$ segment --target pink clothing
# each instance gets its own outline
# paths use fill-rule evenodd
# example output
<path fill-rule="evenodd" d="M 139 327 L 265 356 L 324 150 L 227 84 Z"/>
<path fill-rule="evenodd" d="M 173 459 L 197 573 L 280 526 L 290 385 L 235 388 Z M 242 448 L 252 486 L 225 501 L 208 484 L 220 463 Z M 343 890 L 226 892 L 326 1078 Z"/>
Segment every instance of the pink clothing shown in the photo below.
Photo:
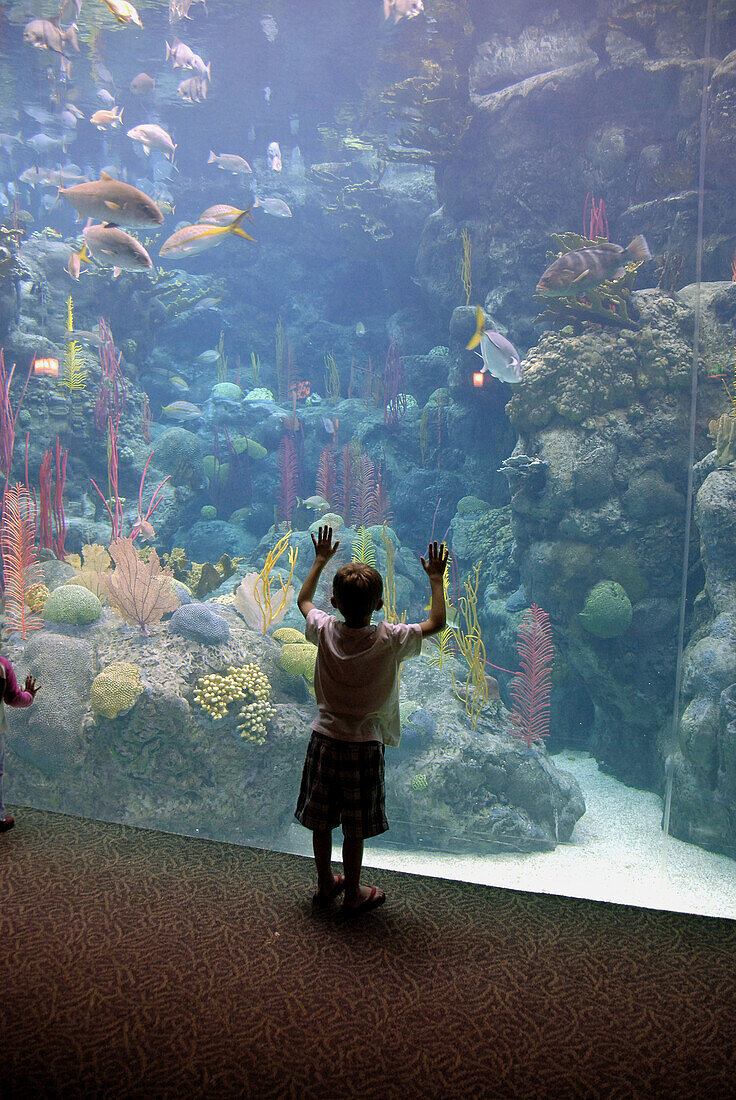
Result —
<path fill-rule="evenodd" d="M 12 665 L 5 657 L 0 656 L 0 665 L 2 668 L 5 682 L 4 689 L 4 693 L 1 701 L 10 706 L 23 708 L 31 705 L 33 701 L 33 695 L 19 687 Z"/>
<path fill-rule="evenodd" d="M 316 732 L 339 740 L 353 742 L 379 741 L 389 745 L 398 745 L 400 738 L 400 722 L 398 692 L 398 673 L 401 660 L 420 654 L 422 641 L 420 624 L 392 624 L 385 622 L 361 628 L 350 628 L 330 614 L 314 608 L 307 615 L 305 633 L 307 639 L 318 646 L 314 683 L 319 712 L 311 727 Z"/>

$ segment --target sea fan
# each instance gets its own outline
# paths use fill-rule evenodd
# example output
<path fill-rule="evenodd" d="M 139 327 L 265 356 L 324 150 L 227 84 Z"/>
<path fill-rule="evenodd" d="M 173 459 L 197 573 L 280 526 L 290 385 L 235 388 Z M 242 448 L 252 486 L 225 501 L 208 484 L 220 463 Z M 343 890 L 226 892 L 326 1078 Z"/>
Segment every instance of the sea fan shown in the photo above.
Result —
<path fill-rule="evenodd" d="M 326 445 L 320 453 L 316 478 L 316 494 L 328 501 L 331 506 L 335 506 L 336 498 L 336 471 L 335 454 L 332 446 Z"/>
<path fill-rule="evenodd" d="M 279 485 L 277 501 L 278 521 L 290 525 L 293 510 L 297 502 L 297 496 L 299 484 L 299 458 L 296 445 L 291 435 L 285 435 L 279 446 L 278 457 Z"/>
<path fill-rule="evenodd" d="M 367 455 L 361 455 L 360 464 L 351 515 L 351 524 L 357 526 L 371 526 L 379 523 L 381 518 L 375 465 Z"/>
<path fill-rule="evenodd" d="M 517 644 L 521 668 L 514 677 L 509 690 L 515 704 L 511 714 L 514 739 L 522 741 L 529 747 L 535 742 L 540 742 L 549 736 L 550 698 L 550 686 L 554 652 L 549 617 L 546 612 L 535 604 L 526 610 L 518 627 Z"/>
<path fill-rule="evenodd" d="M 155 549 L 151 549 L 149 561 L 145 562 L 141 560 L 131 539 L 118 538 L 112 541 L 109 548 L 109 554 L 115 565 L 114 573 L 99 577 L 99 587 L 113 607 L 129 622 L 139 626 L 142 633 L 146 633 L 148 625 L 160 621 L 164 613 L 174 611 L 179 605 L 179 599 L 174 595 L 170 582 L 172 572 L 168 568 L 162 569 Z"/>
<path fill-rule="evenodd" d="M 29 588 L 44 582 L 44 576 L 39 564 L 35 549 L 36 526 L 34 505 L 27 488 L 17 485 L 6 489 L 3 502 L 2 524 L 0 528 L 0 546 L 2 553 L 5 590 L 4 605 L 5 628 L 9 631 L 18 631 L 24 640 L 29 632 L 44 627 L 43 619 L 31 611 L 26 602 Z"/>

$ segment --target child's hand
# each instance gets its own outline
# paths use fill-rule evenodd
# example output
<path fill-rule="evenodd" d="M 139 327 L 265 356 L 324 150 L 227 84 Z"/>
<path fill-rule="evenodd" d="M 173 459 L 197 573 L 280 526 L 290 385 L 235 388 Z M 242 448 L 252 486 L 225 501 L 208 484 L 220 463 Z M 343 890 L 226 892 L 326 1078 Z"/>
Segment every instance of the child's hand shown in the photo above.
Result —
<path fill-rule="evenodd" d="M 26 678 L 24 686 L 24 690 L 30 693 L 35 699 L 35 696 L 39 690 L 39 686 L 36 682 L 33 676 L 29 675 Z"/>
<path fill-rule="evenodd" d="M 423 568 L 430 578 L 437 577 L 443 577 L 449 558 L 449 551 L 444 543 L 438 545 L 436 541 L 428 545 L 427 560 L 421 557 L 421 563 Z"/>
<path fill-rule="evenodd" d="M 333 557 L 340 545 L 339 541 L 332 543 L 332 539 L 333 531 L 331 527 L 320 527 L 318 530 L 318 537 L 316 541 L 313 533 L 311 536 L 315 551 L 315 560 L 325 564 Z"/>

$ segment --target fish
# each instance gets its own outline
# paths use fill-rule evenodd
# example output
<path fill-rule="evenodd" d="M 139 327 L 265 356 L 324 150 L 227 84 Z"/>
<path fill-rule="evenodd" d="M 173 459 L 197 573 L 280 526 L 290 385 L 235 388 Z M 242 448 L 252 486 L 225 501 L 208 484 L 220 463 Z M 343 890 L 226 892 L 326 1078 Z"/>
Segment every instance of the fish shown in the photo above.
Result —
<path fill-rule="evenodd" d="M 173 68 L 185 68 L 190 67 L 190 61 L 195 55 L 192 49 L 176 37 L 172 46 L 166 41 L 166 53 L 165 62 L 172 58 L 172 64 Z"/>
<path fill-rule="evenodd" d="M 218 226 L 225 226 L 229 225 L 240 215 L 245 212 L 243 210 L 235 207 L 223 204 L 217 204 L 208 208 L 198 217 L 197 221 L 201 224 L 208 224 Z"/>
<path fill-rule="evenodd" d="M 88 225 L 83 232 L 85 244 L 85 258 L 89 255 L 99 263 L 105 266 L 113 265 L 113 275 L 116 279 L 121 271 L 139 272 L 152 269 L 153 264 L 150 256 L 144 247 L 133 236 L 116 226 L 105 224 L 103 225 Z"/>
<path fill-rule="evenodd" d="M 147 73 L 141 72 L 131 80 L 129 87 L 131 93 L 137 95 L 144 95 L 153 91 L 155 87 L 155 78 L 151 77 Z"/>
<path fill-rule="evenodd" d="M 16 144 L 23 144 L 22 133 L 19 131 L 16 135 L 0 133 L 0 147 L 10 151 Z"/>
<path fill-rule="evenodd" d="M 89 121 L 100 130 L 104 130 L 118 126 L 122 126 L 122 119 L 123 107 L 116 107 L 111 110 L 104 109 L 94 112 Z"/>
<path fill-rule="evenodd" d="M 361 321 L 357 321 L 355 328 L 355 333 L 357 337 L 364 337 L 366 334 L 366 325 Z"/>
<path fill-rule="evenodd" d="M 103 341 L 98 334 L 87 330 L 66 330 L 61 339 L 66 343 L 75 342 L 85 343 L 99 348 L 103 346 Z M 81 262 L 85 262 L 86 256 L 81 256 L 75 252 L 72 255 L 77 257 Z"/>
<path fill-rule="evenodd" d="M 610 278 L 618 278 L 625 273 L 625 264 L 629 261 L 639 262 L 652 259 L 645 237 L 639 233 L 626 248 L 610 242 L 600 242 L 594 246 L 570 251 L 555 259 L 542 274 L 536 288 L 536 293 L 550 297 L 559 297 L 577 294 L 594 287 Z"/>
<path fill-rule="evenodd" d="M 177 92 L 178 96 L 187 102 L 196 103 L 201 102 L 207 98 L 208 85 L 207 81 L 198 76 L 194 76 L 183 81 L 178 85 Z"/>
<path fill-rule="evenodd" d="M 105 88 L 102 88 L 97 90 L 97 98 L 107 107 L 113 106 L 115 102 L 114 96 Z"/>
<path fill-rule="evenodd" d="M 38 107 L 34 105 L 29 105 L 24 107 L 24 112 L 36 121 L 43 125 L 53 124 L 54 120 L 54 115 L 44 108 Z"/>
<path fill-rule="evenodd" d="M 269 143 L 266 154 L 268 166 L 272 171 L 280 172 L 282 168 L 281 150 L 278 142 L 274 141 Z"/>
<path fill-rule="evenodd" d="M 199 300 L 194 307 L 194 311 L 201 311 L 205 310 L 218 309 L 218 305 L 221 300 L 221 298 L 207 297 Z"/>
<path fill-rule="evenodd" d="M 28 184 L 32 187 L 50 187 L 58 189 L 66 184 L 71 185 L 88 182 L 88 177 L 83 175 L 77 166 L 70 165 L 57 170 L 42 167 L 26 169 L 19 177 L 21 181 Z"/>
<path fill-rule="evenodd" d="M 69 45 L 78 52 L 79 48 L 76 36 L 76 25 L 72 23 L 73 33 L 70 28 L 65 30 L 60 27 L 60 17 L 56 16 L 50 19 L 35 19 L 30 21 L 24 26 L 23 39 L 25 43 L 39 49 L 45 49 L 55 53 L 64 54 L 65 47 Z"/>
<path fill-rule="evenodd" d="M 106 4 L 108 8 L 119 24 L 132 24 L 142 29 L 142 23 L 135 7 L 127 0 L 101 0 L 101 2 Z"/>
<path fill-rule="evenodd" d="M 220 354 L 217 349 L 208 349 L 197 355 L 197 361 L 205 365 L 209 365 L 219 362 Z"/>
<path fill-rule="evenodd" d="M 486 319 L 481 307 L 476 306 L 476 331 L 466 346 L 466 350 L 472 350 L 480 345 L 480 351 L 475 352 L 483 359 L 483 366 L 480 373 L 487 372 L 502 382 L 517 383 L 522 380 L 521 357 L 513 345 L 497 331 L 486 328 Z"/>
<path fill-rule="evenodd" d="M 69 112 L 78 120 L 84 120 L 85 116 L 81 110 L 77 106 L 71 102 L 67 102 L 65 105 L 65 110 Z"/>
<path fill-rule="evenodd" d="M 105 66 L 103 62 L 99 60 L 95 60 L 92 65 L 91 72 L 94 79 L 97 82 L 110 85 L 114 87 L 115 83 L 113 76 L 109 69 Z"/>
<path fill-rule="evenodd" d="M 59 18 L 64 19 L 67 14 L 67 9 L 69 9 L 69 13 L 73 22 L 80 17 L 82 8 L 82 0 L 61 0 L 59 11 Z"/>
<path fill-rule="evenodd" d="M 189 392 L 189 386 L 185 379 L 176 375 L 168 377 L 168 383 L 176 392 L 183 393 Z"/>
<path fill-rule="evenodd" d="M 72 135 L 54 138 L 44 133 L 38 133 L 30 137 L 26 140 L 26 144 L 32 148 L 37 153 L 43 153 L 58 149 L 65 149 L 67 142 L 72 139 Z"/>
<path fill-rule="evenodd" d="M 200 77 L 205 78 L 211 83 L 211 62 L 206 64 L 204 62 L 200 55 L 193 53 L 187 66 L 184 67 L 193 69 Z"/>
<path fill-rule="evenodd" d="M 62 33 L 65 45 L 70 46 L 74 52 L 80 52 L 78 33 L 78 28 L 76 23 L 71 23 L 68 27 L 63 30 Z"/>
<path fill-rule="evenodd" d="M 410 19 L 416 17 L 424 11 L 424 7 L 423 0 L 383 0 L 384 19 L 387 20 L 393 16 L 394 25 L 404 18 Z"/>
<path fill-rule="evenodd" d="M 272 91 L 270 85 L 266 85 L 263 89 L 264 100 L 268 105 L 271 101 Z"/>
<path fill-rule="evenodd" d="M 249 241 L 255 241 L 242 227 L 242 222 L 246 217 L 252 220 L 251 207 L 249 207 L 227 226 L 216 226 L 197 223 L 193 225 L 185 226 L 177 231 L 168 238 L 160 248 L 159 254 L 162 258 L 168 256 L 188 256 L 198 254 L 220 244 L 228 234 L 233 234 Z"/>
<path fill-rule="evenodd" d="M 79 184 L 68 188 L 60 187 L 59 195 L 67 199 L 78 212 L 80 218 L 91 218 L 113 224 L 137 228 L 152 227 L 163 223 L 163 214 L 153 200 L 141 191 L 103 172 L 101 179 Z"/>
<path fill-rule="evenodd" d="M 284 218 L 290 218 L 293 216 L 290 208 L 284 200 L 274 197 L 267 197 L 254 200 L 253 206 L 262 209 L 265 213 L 275 217 Z"/>
<path fill-rule="evenodd" d="M 127 133 L 128 137 L 142 145 L 146 156 L 150 155 L 152 149 L 164 152 L 173 165 L 174 154 L 177 147 L 170 135 L 161 127 L 155 124 L 141 124 L 130 129 Z"/>
<path fill-rule="evenodd" d="M 59 120 L 65 129 L 75 129 L 77 125 L 77 116 L 69 110 L 63 109 L 59 116 Z"/>
<path fill-rule="evenodd" d="M 144 541 L 152 542 L 156 537 L 154 528 L 151 523 L 139 514 L 138 520 L 136 522 L 137 533 Z"/>
<path fill-rule="evenodd" d="M 198 2 L 202 2 L 206 14 L 208 14 L 206 0 L 169 0 L 169 20 L 170 24 L 183 18 L 192 20 L 188 13 L 191 7 Z"/>
<path fill-rule="evenodd" d="M 193 403 L 183 400 L 177 400 L 162 408 L 162 413 L 171 419 L 177 420 L 181 422 L 195 420 L 201 418 L 203 414 L 201 409 Z"/>
<path fill-rule="evenodd" d="M 252 168 L 245 159 L 235 154 L 216 154 L 210 149 L 207 164 L 214 164 L 223 170 L 238 174 L 252 174 Z"/>
<path fill-rule="evenodd" d="M 264 35 L 269 43 L 273 43 L 278 35 L 279 31 L 276 21 L 272 15 L 265 13 L 260 19 L 260 26 Z"/>

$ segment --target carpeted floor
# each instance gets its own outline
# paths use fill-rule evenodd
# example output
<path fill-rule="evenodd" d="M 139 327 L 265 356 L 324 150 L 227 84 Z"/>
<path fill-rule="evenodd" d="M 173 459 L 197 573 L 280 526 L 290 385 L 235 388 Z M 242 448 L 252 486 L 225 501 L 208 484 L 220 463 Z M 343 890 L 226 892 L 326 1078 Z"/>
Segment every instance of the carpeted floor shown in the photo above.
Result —
<path fill-rule="evenodd" d="M 733 1097 L 736 1050 L 736 923 L 485 887 L 383 871 L 370 875 L 389 895 L 383 910 L 350 922 L 339 911 L 311 912 L 312 862 L 297 857 L 20 809 L 15 829 L 0 837 L 0 1096 L 5 1100 L 24 1097 L 147 1098 L 189 1097 L 400 1098 L 478 1098 Z"/>

